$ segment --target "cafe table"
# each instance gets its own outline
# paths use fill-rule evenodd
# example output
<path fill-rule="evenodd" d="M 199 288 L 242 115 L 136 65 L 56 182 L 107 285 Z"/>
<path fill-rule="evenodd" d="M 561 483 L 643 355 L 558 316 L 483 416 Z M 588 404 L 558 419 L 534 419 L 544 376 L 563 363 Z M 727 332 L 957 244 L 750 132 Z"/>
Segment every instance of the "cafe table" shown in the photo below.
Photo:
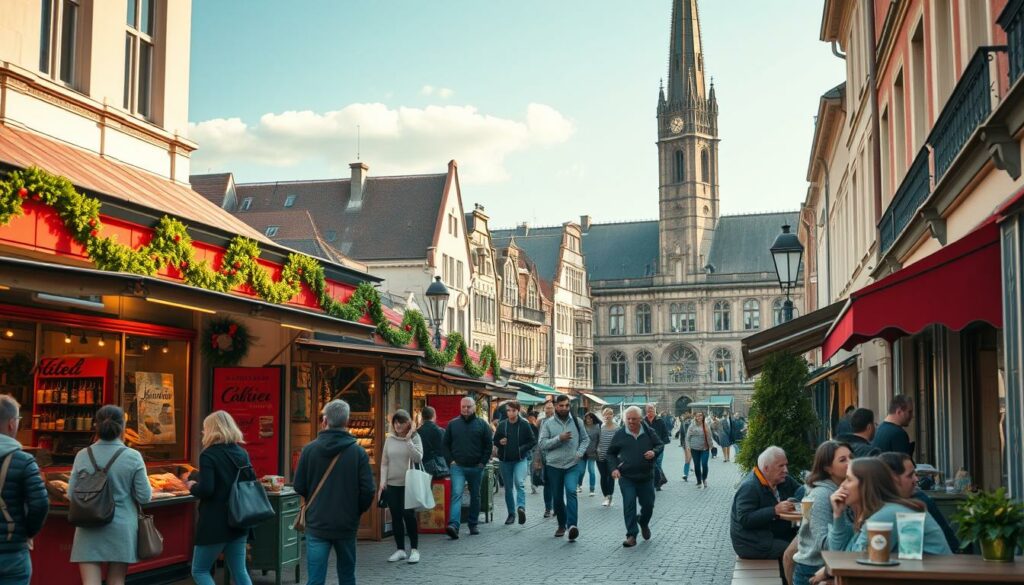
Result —
<path fill-rule="evenodd" d="M 985 561 L 978 555 L 951 555 L 935 556 L 927 555 L 921 560 L 897 559 L 897 553 L 893 553 L 893 559 L 899 561 L 898 565 L 881 567 L 864 565 L 856 562 L 857 558 L 864 558 L 865 552 L 851 552 L 822 551 L 822 557 L 837 585 L 904 585 L 912 583 L 937 583 L 945 585 L 989 583 L 1024 583 L 1024 559 L 1018 556 L 1015 562 L 1005 563 Z"/>

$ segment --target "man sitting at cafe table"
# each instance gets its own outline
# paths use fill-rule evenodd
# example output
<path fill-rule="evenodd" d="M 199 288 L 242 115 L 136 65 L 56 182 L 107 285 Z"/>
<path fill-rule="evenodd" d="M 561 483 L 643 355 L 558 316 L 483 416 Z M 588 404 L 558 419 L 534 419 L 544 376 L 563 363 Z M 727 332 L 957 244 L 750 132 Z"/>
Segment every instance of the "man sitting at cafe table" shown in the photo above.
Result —
<path fill-rule="evenodd" d="M 757 465 L 737 489 L 732 506 L 730 533 L 733 548 L 738 556 L 745 559 L 780 559 L 797 532 L 790 521 L 781 518 L 780 514 L 796 512 L 796 506 L 786 498 L 793 497 L 799 486 L 795 480 L 788 475 L 788 460 L 784 450 L 776 446 L 769 446 L 758 456 Z"/>

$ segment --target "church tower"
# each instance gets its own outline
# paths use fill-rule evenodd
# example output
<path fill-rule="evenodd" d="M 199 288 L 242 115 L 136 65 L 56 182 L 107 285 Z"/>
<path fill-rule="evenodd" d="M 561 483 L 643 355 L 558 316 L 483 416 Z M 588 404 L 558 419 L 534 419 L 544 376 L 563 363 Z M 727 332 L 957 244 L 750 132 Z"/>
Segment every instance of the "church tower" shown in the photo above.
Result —
<path fill-rule="evenodd" d="M 717 104 L 713 82 L 707 92 L 698 12 L 697 0 L 673 0 L 667 94 L 664 86 L 660 87 L 657 107 L 659 171 L 659 219 L 660 253 L 659 284 L 697 281 L 703 273 L 719 212 L 718 149 Z"/>

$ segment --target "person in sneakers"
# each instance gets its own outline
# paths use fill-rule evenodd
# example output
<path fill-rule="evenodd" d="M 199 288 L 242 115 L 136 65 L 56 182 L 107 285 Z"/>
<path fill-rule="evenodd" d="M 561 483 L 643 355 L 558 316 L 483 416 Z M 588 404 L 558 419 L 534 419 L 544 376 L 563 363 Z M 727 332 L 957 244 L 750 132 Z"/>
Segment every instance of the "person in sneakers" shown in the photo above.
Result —
<path fill-rule="evenodd" d="M 559 538 L 568 532 L 569 541 L 574 542 L 579 536 L 577 489 L 581 467 L 579 463 L 589 445 L 589 438 L 581 420 L 570 415 L 570 396 L 560 394 L 555 400 L 555 416 L 545 419 L 542 424 L 538 443 L 545 454 L 546 462 L 546 488 L 549 483 L 554 499 L 554 508 L 558 521 L 558 527 L 554 535 Z"/>
<path fill-rule="evenodd" d="M 531 424 L 521 416 L 521 406 L 516 400 L 505 403 L 506 417 L 498 422 L 493 439 L 499 461 L 499 469 L 504 485 L 505 498 L 508 514 L 505 524 L 509 525 L 514 523 L 517 517 L 519 524 L 524 524 L 526 520 L 525 505 L 526 507 L 525 479 L 527 472 L 529 455 L 536 444 L 536 439 Z"/>
<path fill-rule="evenodd" d="M 407 559 L 409 563 L 419 563 L 417 518 L 415 510 L 405 508 L 405 472 L 413 465 L 421 462 L 423 457 L 423 446 L 420 438 L 408 412 L 399 408 L 391 418 L 391 432 L 387 436 L 383 446 L 380 469 L 380 490 L 378 501 L 383 497 L 387 503 L 392 516 L 392 528 L 397 550 L 389 557 L 388 562 L 395 562 Z M 407 556 L 405 549 L 405 534 L 409 536 L 410 551 Z"/>
<path fill-rule="evenodd" d="M 652 517 L 655 500 L 654 472 L 658 455 L 663 452 L 664 444 L 661 438 L 650 426 L 645 423 L 639 407 L 631 406 L 624 412 L 625 426 L 615 433 L 607 452 L 608 465 L 612 468 L 612 476 L 618 480 L 623 502 L 623 511 L 626 528 L 626 538 L 623 543 L 624 548 L 636 546 L 636 536 L 639 530 L 645 540 L 652 538 L 649 524 Z M 637 518 L 637 504 L 638 500 L 640 504 L 640 514 Z"/>
<path fill-rule="evenodd" d="M 606 406 L 602 411 L 603 422 L 599 431 L 597 450 L 597 463 L 600 475 L 600 483 L 603 499 L 602 506 L 611 507 L 614 493 L 615 481 L 612 475 L 612 470 L 608 463 L 606 455 L 612 439 L 620 427 L 614 420 L 614 410 Z"/>
<path fill-rule="evenodd" d="M 20 405 L 12 396 L 4 394 L 0 396 L 0 466 L 2 478 L 0 482 L 0 497 L 5 505 L 4 513 L 0 518 L 0 562 L 0 583 L 8 584 L 27 585 L 31 580 L 32 566 L 29 550 L 29 541 L 40 532 L 48 514 L 49 500 L 38 466 L 33 456 L 23 450 L 16 438 L 20 419 Z"/>
<path fill-rule="evenodd" d="M 705 414 L 697 411 L 686 432 L 686 442 L 692 455 L 693 465 L 696 476 L 698 489 L 707 487 L 708 460 L 713 443 L 711 430 L 705 420 Z"/>
<path fill-rule="evenodd" d="M 458 539 L 460 526 L 463 491 L 468 483 L 470 494 L 469 517 L 467 521 L 471 535 L 479 535 L 477 525 L 479 520 L 480 502 L 480 491 L 484 468 L 490 458 L 493 447 L 491 428 L 486 421 L 476 416 L 476 403 L 471 397 L 464 397 L 460 404 L 460 416 L 449 421 L 443 437 L 443 447 L 448 455 L 451 477 L 450 519 L 445 533 L 452 539 Z"/>
<path fill-rule="evenodd" d="M 545 511 L 543 516 L 546 520 L 554 515 L 554 493 L 551 482 L 547 477 L 546 454 L 538 443 L 534 456 L 534 466 L 539 468 L 542 481 L 542 490 L 545 507 Z M 538 418 L 538 429 L 536 435 L 539 440 L 540 434 L 540 428 L 546 420 L 552 419 L 555 415 L 555 408 L 553 400 L 547 400 L 543 406 L 543 416 Z"/>
<path fill-rule="evenodd" d="M 601 422 L 597 415 L 591 412 L 587 412 L 583 418 L 584 424 L 590 443 L 584 456 L 584 460 L 580 462 L 581 468 L 579 483 L 578 494 L 582 493 L 582 488 L 584 483 L 585 475 L 589 472 L 589 497 L 595 497 L 595 492 L 598 472 L 597 469 L 597 451 L 599 443 L 599 437 Z"/>

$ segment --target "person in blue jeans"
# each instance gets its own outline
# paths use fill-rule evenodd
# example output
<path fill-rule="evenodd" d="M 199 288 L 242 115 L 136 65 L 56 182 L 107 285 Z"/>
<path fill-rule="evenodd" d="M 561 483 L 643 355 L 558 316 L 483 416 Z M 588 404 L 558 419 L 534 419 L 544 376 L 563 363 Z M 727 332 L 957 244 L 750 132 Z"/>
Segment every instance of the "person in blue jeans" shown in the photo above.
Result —
<path fill-rule="evenodd" d="M 506 417 L 497 423 L 493 438 L 493 442 L 498 454 L 500 473 L 503 479 L 505 498 L 508 514 L 505 525 L 513 524 L 517 517 L 520 524 L 524 524 L 526 520 L 525 509 L 526 505 L 525 482 L 528 466 L 529 456 L 536 442 L 532 427 L 520 414 L 521 405 L 515 400 L 505 403 Z"/>
<path fill-rule="evenodd" d="M 575 542 L 579 535 L 577 491 L 581 469 L 579 463 L 588 448 L 590 441 L 582 422 L 570 415 L 570 398 L 566 395 L 560 395 L 554 400 L 555 416 L 543 420 L 538 442 L 546 457 L 546 480 L 550 485 L 554 498 L 554 510 L 559 523 L 554 537 L 560 537 L 568 533 L 569 542 Z"/>
<path fill-rule="evenodd" d="M 586 474 L 589 472 L 589 496 L 594 498 L 598 475 L 598 447 L 600 435 L 601 421 L 599 417 L 594 413 L 588 411 L 583 418 L 586 430 L 590 443 L 584 456 L 580 463 L 580 468 L 579 487 L 578 492 L 582 492 L 582 488 Z"/>
<path fill-rule="evenodd" d="M 477 526 L 479 520 L 480 502 L 480 491 L 484 467 L 489 460 L 493 446 L 491 428 L 484 420 L 477 417 L 475 400 L 466 396 L 460 403 L 460 416 L 448 422 L 442 441 L 442 446 L 450 463 L 452 489 L 450 503 L 451 512 L 446 534 L 453 540 L 459 538 L 463 492 L 468 482 L 470 494 L 469 516 L 467 522 L 471 536 L 479 534 Z"/>
<path fill-rule="evenodd" d="M 308 579 L 306 585 L 325 585 L 331 549 L 335 551 L 338 584 L 343 585 L 355 585 L 356 539 L 361 516 L 370 506 L 376 494 L 376 487 L 368 456 L 347 429 L 350 413 L 350 406 L 344 400 L 336 399 L 328 403 L 322 411 L 321 431 L 315 440 L 303 448 L 294 477 L 294 489 L 306 502 L 306 552 Z"/>
<path fill-rule="evenodd" d="M 49 499 L 35 458 L 23 450 L 21 445 L 16 439 L 20 418 L 20 406 L 12 396 L 3 393 L 0 397 L 0 468 L 6 471 L 0 473 L 0 495 L 6 506 L 5 513 L 9 519 L 0 516 L 3 537 L 0 537 L 0 585 L 28 585 L 31 579 L 32 565 L 29 550 L 29 540 L 39 533 L 46 519 L 49 507 Z"/>
<path fill-rule="evenodd" d="M 707 487 L 708 460 L 713 442 L 711 431 L 705 420 L 705 414 L 697 411 L 686 432 L 685 437 L 686 443 L 690 450 L 697 481 L 698 489 Z"/>
<path fill-rule="evenodd" d="M 626 538 L 623 542 L 623 546 L 629 548 L 636 545 L 636 537 L 639 532 L 645 540 L 651 539 L 650 523 L 656 498 L 655 479 L 656 460 L 659 453 L 663 452 L 664 446 L 660 436 L 649 424 L 645 424 L 639 407 L 631 406 L 624 413 L 626 425 L 615 433 L 607 452 L 607 459 L 612 470 L 612 477 L 618 480 L 623 500 L 624 518 L 626 529 Z M 637 504 L 639 500 L 641 515 L 637 516 Z"/>

